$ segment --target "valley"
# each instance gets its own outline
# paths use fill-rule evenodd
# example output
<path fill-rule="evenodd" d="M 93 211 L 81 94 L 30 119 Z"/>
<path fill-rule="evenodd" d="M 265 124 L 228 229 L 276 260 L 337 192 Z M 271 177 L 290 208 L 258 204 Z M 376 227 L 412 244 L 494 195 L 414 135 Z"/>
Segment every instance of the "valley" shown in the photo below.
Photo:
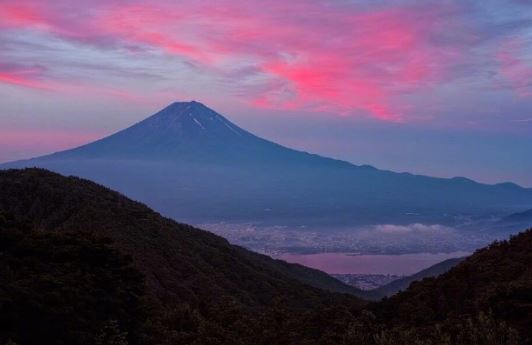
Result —
<path fill-rule="evenodd" d="M 220 223 L 196 224 L 200 227 L 228 239 L 231 243 L 239 245 L 258 252 L 274 256 L 286 254 L 351 253 L 367 255 L 429 253 L 444 253 L 461 251 L 470 252 L 506 235 L 498 233 L 480 231 L 480 226 L 477 231 L 452 228 L 447 226 L 415 224 L 403 225 L 391 225 L 391 224 L 338 229 L 334 228 L 314 229 L 286 226 L 268 226 L 248 224 Z"/>
<path fill-rule="evenodd" d="M 388 254 L 370 255 L 364 255 L 348 253 L 329 253 L 307 254 L 297 254 L 287 253 L 271 256 L 274 258 L 283 260 L 292 263 L 300 264 L 332 274 L 363 274 L 396 275 L 400 276 L 411 275 L 429 267 L 449 259 L 469 256 L 472 252 L 451 252 L 447 253 L 430 253 L 400 254 L 392 255 Z"/>

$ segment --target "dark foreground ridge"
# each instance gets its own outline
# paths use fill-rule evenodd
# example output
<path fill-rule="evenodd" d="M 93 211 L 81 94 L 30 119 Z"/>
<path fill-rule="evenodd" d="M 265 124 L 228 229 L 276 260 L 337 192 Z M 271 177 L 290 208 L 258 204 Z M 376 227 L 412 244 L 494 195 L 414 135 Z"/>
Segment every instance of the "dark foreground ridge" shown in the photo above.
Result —
<path fill-rule="evenodd" d="M 89 181 L 71 177 L 65 177 L 39 169 L 0 171 L 0 344 L 158 344 L 336 344 L 393 345 L 480 344 L 491 345 L 530 344 L 532 333 L 532 231 L 525 232 L 506 242 L 499 242 L 479 251 L 445 274 L 413 284 L 404 292 L 378 303 L 364 303 L 353 296 L 325 291 L 300 282 L 330 284 L 320 272 L 280 262 L 231 245 L 217 236 L 164 218 L 142 205 Z"/>

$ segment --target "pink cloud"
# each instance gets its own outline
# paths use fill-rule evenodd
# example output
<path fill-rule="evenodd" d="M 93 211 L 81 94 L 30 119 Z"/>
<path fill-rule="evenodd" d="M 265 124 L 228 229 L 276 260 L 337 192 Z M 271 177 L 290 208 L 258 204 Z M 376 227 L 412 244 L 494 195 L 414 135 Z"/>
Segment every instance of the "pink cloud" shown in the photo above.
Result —
<path fill-rule="evenodd" d="M 47 27 L 47 21 L 39 9 L 37 9 L 31 6 L 24 5 L 20 5 L 13 3 L 6 3 L 8 2 L 0 4 L 0 26 L 9 27 L 40 27 L 41 29 Z"/>
<path fill-rule="evenodd" d="M 0 131 L 0 145 L 3 149 L 2 154 L 6 157 L 0 156 L 0 161 L 4 161 L 17 159 L 28 158 L 28 153 L 31 155 L 38 155 L 81 145 L 92 141 L 101 137 L 102 133 L 92 133 L 73 131 L 60 131 L 39 129 L 14 129 L 2 128 Z M 20 152 L 25 152 L 25 155 L 21 155 Z"/>
<path fill-rule="evenodd" d="M 0 146 L 3 150 L 0 150 L 0 162 L 7 162 L 21 159 L 25 159 L 75 147 L 91 142 L 102 137 L 106 133 L 99 133 L 95 132 L 89 133 L 85 130 L 81 131 L 64 131 L 41 129 L 18 129 L 0 128 Z"/>
<path fill-rule="evenodd" d="M 525 46 L 523 42 L 516 38 L 505 41 L 502 45 L 497 55 L 500 65 L 500 73 L 509 84 L 512 90 L 514 90 L 519 97 L 528 97 L 532 96 L 532 63 L 528 62 L 528 60 L 522 57 Z"/>
<path fill-rule="evenodd" d="M 16 73 L 0 72 L 0 83 L 4 83 L 19 86 L 21 86 L 33 89 L 40 89 L 44 90 L 48 89 L 45 83 L 40 82 L 26 77 L 22 75 Z"/>
<path fill-rule="evenodd" d="M 181 24 L 187 21 L 187 18 L 182 11 L 168 10 L 151 6 L 134 4 L 132 5 L 121 5 L 111 8 L 102 15 L 94 18 L 90 25 L 96 30 L 101 31 L 112 36 L 113 38 L 122 40 L 132 44 L 142 44 L 159 48 L 171 54 L 182 55 L 196 60 L 207 61 L 207 52 L 190 42 L 184 37 L 180 37 L 182 30 Z"/>
<path fill-rule="evenodd" d="M 34 89 L 43 90 L 50 90 L 52 87 L 40 79 L 45 69 L 41 66 L 27 66 L 15 64 L 0 64 L 0 83 L 2 83 Z"/>
<path fill-rule="evenodd" d="M 336 3 L 319 0 L 271 1 L 265 10 L 263 2 L 255 0 L 244 3 L 224 0 L 215 3 L 200 1 L 185 1 L 178 4 L 162 1 L 146 3 L 137 2 L 121 3 L 96 1 L 88 8 L 66 7 L 70 10 L 84 11 L 83 20 L 72 20 L 62 6 L 66 6 L 64 1 L 51 2 L 44 6 L 42 2 L 24 0 L 21 5 L 3 8 L 8 24 L 51 32 L 63 38 L 72 39 L 106 48 L 118 46 L 157 50 L 190 62 L 217 78 L 240 64 L 253 67 L 247 76 L 261 79 L 265 86 L 260 93 L 249 90 L 248 101 L 257 106 L 325 110 L 349 115 L 363 113 L 385 121 L 400 121 L 409 105 L 400 100 L 400 95 L 437 84 L 446 78 L 448 70 L 460 56 L 460 46 L 448 45 L 441 47 L 431 41 L 441 30 L 439 18 L 443 12 L 455 9 L 448 5 L 364 7 L 342 2 Z M 239 80 L 224 80 L 228 83 L 239 83 Z"/>
<path fill-rule="evenodd" d="M 290 19 L 284 27 L 276 22 L 277 18 L 266 18 L 262 26 L 264 30 L 253 30 L 256 40 L 267 46 L 279 47 L 275 53 L 266 50 L 259 58 L 261 70 L 267 74 L 277 77 L 289 83 L 294 95 L 293 99 L 284 102 L 291 108 L 313 103 L 321 109 L 349 113 L 355 110 L 363 110 L 382 120 L 397 120 L 401 118 L 401 105 L 394 102 L 395 96 L 401 92 L 407 92 L 436 83 L 445 78 L 447 67 L 451 65 L 458 55 L 458 48 L 435 49 L 430 43 L 431 35 L 440 29 L 436 26 L 439 8 L 432 10 L 412 8 L 396 8 L 365 12 L 350 8 L 337 7 L 319 14 L 321 23 L 306 21 L 295 22 Z M 256 104 L 265 105 L 275 102 L 276 93 L 271 98 L 264 94 L 256 100 Z M 247 42 L 233 42 L 232 49 L 248 49 Z M 312 9 L 306 9 L 305 13 L 313 13 Z M 243 52 L 253 54 L 253 50 Z"/>
<path fill-rule="evenodd" d="M 59 80 L 52 78 L 47 75 L 47 69 L 39 65 L 32 65 L 28 66 L 19 64 L 7 63 L 0 63 L 0 84 L 5 84 L 17 87 L 22 87 L 42 92 L 58 92 L 67 95 L 118 98 L 128 102 L 147 103 L 148 96 L 139 94 L 131 91 L 112 87 L 105 87 L 79 82 Z"/>
<path fill-rule="evenodd" d="M 216 62 L 240 58 L 249 60 L 264 75 L 281 80 L 287 85 L 289 95 L 282 95 L 279 99 L 277 88 L 252 98 L 253 104 L 265 106 L 303 107 L 347 113 L 362 110 L 380 119 L 394 121 L 401 118 L 400 107 L 393 99 L 399 89 L 405 92 L 437 81 L 445 75 L 445 66 L 451 62 L 449 52 L 431 48 L 430 37 L 438 28 L 435 24 L 439 9 L 420 8 L 410 7 L 363 11 L 354 6 L 336 5 L 326 6 L 320 0 L 311 2 L 271 3 L 267 11 L 261 11 L 256 7 L 243 5 L 236 8 L 233 3 L 224 3 L 224 10 L 203 8 L 182 9 L 145 7 L 119 8 L 98 19 L 104 29 L 134 42 L 148 44 L 185 57 L 208 68 L 216 68 Z M 317 22 L 308 19 L 311 13 L 321 14 Z M 288 16 L 283 13 L 296 13 L 305 14 Z"/>

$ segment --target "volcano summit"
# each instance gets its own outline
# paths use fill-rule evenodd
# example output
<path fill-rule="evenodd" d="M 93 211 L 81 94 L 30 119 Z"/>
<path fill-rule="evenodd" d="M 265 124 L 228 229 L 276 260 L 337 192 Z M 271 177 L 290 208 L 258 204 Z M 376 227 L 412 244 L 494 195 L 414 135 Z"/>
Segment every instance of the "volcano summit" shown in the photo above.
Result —
<path fill-rule="evenodd" d="M 465 178 L 444 179 L 381 170 L 365 165 L 359 166 L 346 162 L 291 149 L 253 135 L 201 103 L 193 101 L 173 103 L 145 120 L 105 138 L 80 147 L 28 160 L 4 164 L 0 168 L 42 167 L 64 174 L 88 178 L 120 191 L 131 197 L 144 202 L 166 215 L 193 223 L 220 222 L 245 222 L 312 227 L 341 227 L 366 224 L 407 224 L 417 222 L 456 225 L 466 219 L 500 216 L 532 208 L 532 191 L 510 183 L 494 185 L 481 184 Z"/>

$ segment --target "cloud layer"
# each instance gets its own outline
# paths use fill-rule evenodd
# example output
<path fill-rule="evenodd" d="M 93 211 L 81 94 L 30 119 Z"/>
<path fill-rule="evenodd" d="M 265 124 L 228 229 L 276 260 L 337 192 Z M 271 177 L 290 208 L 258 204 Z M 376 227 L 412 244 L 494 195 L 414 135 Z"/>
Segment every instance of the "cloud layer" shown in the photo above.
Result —
<path fill-rule="evenodd" d="M 7 0 L 0 2 L 0 46 L 6 52 L 0 58 L 0 82 L 26 88 L 67 92 L 74 86 L 88 93 L 98 89 L 134 99 L 146 94 L 177 93 L 181 90 L 193 95 L 207 85 L 218 98 L 243 99 L 249 106 L 281 109 L 334 112 L 342 115 L 367 116 L 386 121 L 412 121 L 442 116 L 440 108 L 435 110 L 418 98 L 427 92 L 444 94 L 447 88 L 475 88 L 486 95 L 496 89 L 509 90 L 524 99 L 532 94 L 531 28 L 532 10 L 525 2 L 488 1 L 480 3 L 473 1 L 330 1 L 320 0 L 270 1 L 266 4 L 259 0 L 245 1 L 164 1 L 66 1 Z M 457 98 L 457 105 L 465 101 Z"/>

